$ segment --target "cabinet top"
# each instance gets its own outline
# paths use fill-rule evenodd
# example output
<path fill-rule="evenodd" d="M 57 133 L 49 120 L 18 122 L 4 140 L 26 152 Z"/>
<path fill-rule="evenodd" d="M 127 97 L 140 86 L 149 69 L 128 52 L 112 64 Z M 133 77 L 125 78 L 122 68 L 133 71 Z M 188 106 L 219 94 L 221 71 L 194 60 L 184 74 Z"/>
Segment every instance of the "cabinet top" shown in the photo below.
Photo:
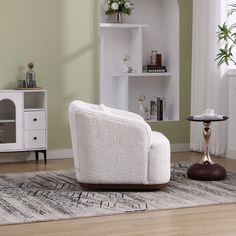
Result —
<path fill-rule="evenodd" d="M 48 91 L 43 89 L 37 90 L 23 90 L 9 89 L 2 89 L 1 91 L 0 89 L 0 93 L 23 93 L 30 92 L 28 93 L 37 92 L 44 92 Z"/>

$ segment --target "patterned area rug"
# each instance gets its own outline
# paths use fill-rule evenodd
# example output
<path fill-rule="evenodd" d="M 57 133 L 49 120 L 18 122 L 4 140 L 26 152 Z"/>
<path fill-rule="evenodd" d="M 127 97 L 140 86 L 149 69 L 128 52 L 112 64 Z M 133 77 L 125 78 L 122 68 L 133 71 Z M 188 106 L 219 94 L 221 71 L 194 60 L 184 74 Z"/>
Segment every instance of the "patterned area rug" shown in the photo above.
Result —
<path fill-rule="evenodd" d="M 172 164 L 172 176 L 168 187 L 164 190 L 152 192 L 119 192 L 89 191 L 81 190 L 76 179 L 73 171 L 62 171 L 40 172 L 17 174 L 10 174 L 0 175 L 0 224 L 13 224 L 76 218 L 116 214 L 131 212 L 148 211 L 177 208 L 189 207 L 236 202 L 236 174 L 228 174 L 227 180 L 215 182 L 205 182 L 189 180 L 186 176 L 186 171 L 189 165 L 185 163 Z"/>

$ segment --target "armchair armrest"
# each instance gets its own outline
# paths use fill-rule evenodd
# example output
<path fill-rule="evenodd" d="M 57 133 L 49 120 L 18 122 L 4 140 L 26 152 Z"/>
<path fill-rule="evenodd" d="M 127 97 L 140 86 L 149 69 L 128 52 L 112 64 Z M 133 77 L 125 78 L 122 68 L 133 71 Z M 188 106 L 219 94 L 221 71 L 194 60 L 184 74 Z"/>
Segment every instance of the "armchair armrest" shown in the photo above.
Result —
<path fill-rule="evenodd" d="M 170 148 L 170 143 L 168 139 L 161 133 L 160 132 L 152 131 L 152 142 L 149 154 L 149 173 L 148 178 L 149 184 L 157 183 L 165 183 L 169 182 L 170 178 L 170 155 L 171 157 Z"/>
<path fill-rule="evenodd" d="M 102 104 L 100 105 L 103 111 L 107 111 L 120 116 L 129 118 L 143 121 L 145 120 L 139 115 L 138 114 L 126 111 L 113 108 L 105 106 L 105 105 Z"/>

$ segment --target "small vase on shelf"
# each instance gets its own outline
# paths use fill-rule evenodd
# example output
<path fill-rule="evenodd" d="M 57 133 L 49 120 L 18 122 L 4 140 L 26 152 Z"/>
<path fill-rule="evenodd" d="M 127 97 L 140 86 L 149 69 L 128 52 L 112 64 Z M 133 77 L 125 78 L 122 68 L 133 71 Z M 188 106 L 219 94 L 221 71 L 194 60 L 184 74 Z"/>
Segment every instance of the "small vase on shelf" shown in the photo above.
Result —
<path fill-rule="evenodd" d="M 121 12 L 117 12 L 113 15 L 115 16 L 115 20 L 114 23 L 119 23 L 119 24 L 123 23 L 122 18 L 122 13 Z"/>
<path fill-rule="evenodd" d="M 35 71 L 33 71 L 34 64 L 31 61 L 28 65 L 28 71 L 26 73 L 26 87 L 29 88 L 35 88 L 37 87 L 36 82 L 36 75 Z"/>

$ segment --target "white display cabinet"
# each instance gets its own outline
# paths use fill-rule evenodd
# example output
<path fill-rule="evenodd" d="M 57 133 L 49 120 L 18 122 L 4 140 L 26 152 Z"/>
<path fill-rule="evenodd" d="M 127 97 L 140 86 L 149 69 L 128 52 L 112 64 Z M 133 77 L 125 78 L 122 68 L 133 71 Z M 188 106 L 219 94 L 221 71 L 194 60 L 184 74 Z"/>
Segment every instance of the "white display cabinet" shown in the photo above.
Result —
<path fill-rule="evenodd" d="M 31 151 L 35 151 L 36 160 L 38 160 L 39 154 L 40 152 L 44 154 L 44 161 L 46 164 L 47 156 L 47 90 L 0 90 L 0 152 L 10 152 Z"/>
<path fill-rule="evenodd" d="M 179 120 L 179 9 L 177 0 L 133 0 L 134 6 L 133 15 L 124 17 L 124 23 L 120 24 L 111 23 L 111 17 L 105 15 L 103 6 L 105 1 L 100 1 L 101 6 L 100 41 L 100 102 L 112 107 L 129 111 L 139 113 L 139 107 L 138 98 L 141 94 L 145 96 L 144 106 L 150 110 L 150 101 L 155 97 L 163 97 L 166 101 L 166 115 L 168 120 Z M 156 49 L 159 54 L 162 54 L 162 60 L 167 69 L 167 73 L 143 73 L 143 66 L 150 64 L 150 57 L 152 49 Z M 128 65 L 134 68 L 134 73 L 121 73 L 121 67 L 122 59 L 125 55 L 129 55 L 130 59 Z"/>

